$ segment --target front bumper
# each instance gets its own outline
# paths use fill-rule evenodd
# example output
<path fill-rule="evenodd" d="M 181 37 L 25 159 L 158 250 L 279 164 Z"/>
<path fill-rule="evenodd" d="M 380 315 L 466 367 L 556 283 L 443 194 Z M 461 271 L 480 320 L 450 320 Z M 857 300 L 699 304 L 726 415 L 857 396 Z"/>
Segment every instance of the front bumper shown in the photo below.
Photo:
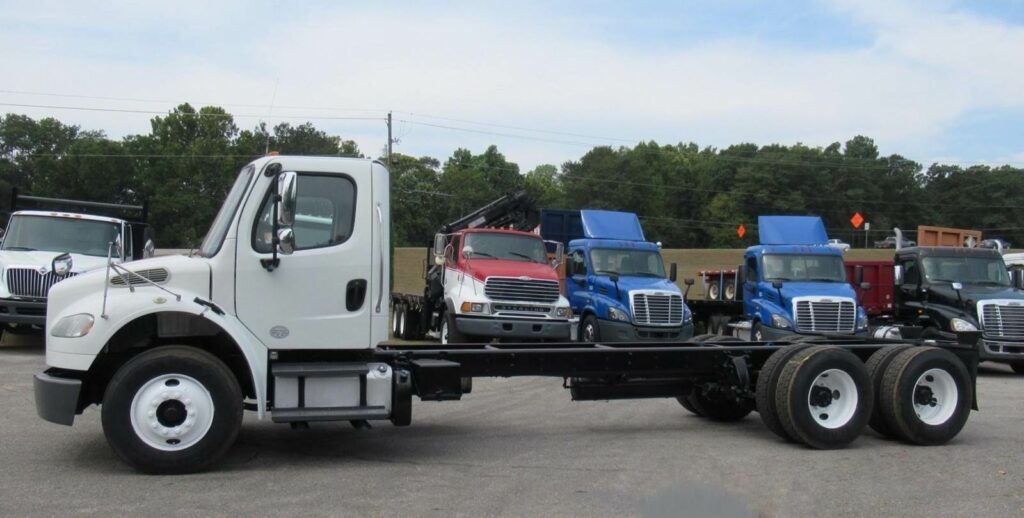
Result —
<path fill-rule="evenodd" d="M 72 425 L 75 416 L 78 412 L 78 403 L 81 392 L 82 380 L 56 375 L 57 371 L 53 368 L 49 370 L 37 373 L 34 378 L 34 390 L 37 413 L 39 417 L 47 421 L 68 426 Z"/>
<path fill-rule="evenodd" d="M 44 326 L 46 321 L 46 301 L 36 301 L 13 299 L 0 299 L 0 323 L 25 324 Z"/>
<path fill-rule="evenodd" d="M 473 336 L 500 338 L 541 339 L 561 340 L 568 341 L 570 337 L 570 324 L 568 320 L 547 320 L 473 317 L 457 316 L 455 320 L 456 326 L 461 333 Z"/>
<path fill-rule="evenodd" d="M 1024 342 L 998 341 L 982 337 L 981 342 L 982 346 L 979 352 L 979 359 L 983 361 L 987 360 L 992 361 L 1013 362 L 1015 361 L 1024 362 Z"/>
<path fill-rule="evenodd" d="M 636 341 L 685 341 L 693 336 L 694 328 L 692 321 L 679 327 L 635 326 L 631 323 L 598 319 L 599 334 L 601 341 L 617 342 Z"/>

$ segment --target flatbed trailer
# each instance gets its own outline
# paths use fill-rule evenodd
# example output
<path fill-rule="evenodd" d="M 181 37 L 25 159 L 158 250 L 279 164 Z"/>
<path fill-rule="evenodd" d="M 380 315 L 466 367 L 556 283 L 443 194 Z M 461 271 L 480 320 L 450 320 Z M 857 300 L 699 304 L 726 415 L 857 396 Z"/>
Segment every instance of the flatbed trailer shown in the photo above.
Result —
<path fill-rule="evenodd" d="M 244 411 L 298 427 L 321 421 L 347 421 L 363 429 L 372 421 L 389 421 L 398 427 L 411 424 L 413 397 L 428 401 L 458 400 L 471 391 L 473 377 L 541 376 L 561 378 L 575 400 L 673 398 L 688 411 L 716 421 L 738 421 L 756 410 L 767 428 L 788 440 L 819 449 L 840 448 L 855 440 L 869 426 L 888 436 L 916 444 L 943 444 L 958 435 L 974 407 L 979 333 L 960 333 L 955 340 L 927 340 L 905 332 L 899 341 L 846 337 L 795 336 L 765 341 L 745 341 L 726 336 L 700 335 L 684 342 L 476 343 L 417 346 L 388 344 L 389 178 L 382 163 L 353 159 L 274 156 L 258 160 L 242 169 L 198 255 L 160 257 L 79 276 L 54 285 L 47 325 L 46 368 L 33 379 L 37 412 L 46 421 L 68 425 L 87 407 L 100 404 L 102 426 L 109 445 L 122 460 L 145 473 L 184 473 L 209 468 L 228 452 L 242 428 Z M 303 197 L 334 199 L 330 232 L 294 236 L 309 229 L 295 226 L 295 211 Z M 275 236 L 269 247 L 255 239 L 226 239 L 230 236 Z M 165 272 L 156 281 L 140 272 Z"/>

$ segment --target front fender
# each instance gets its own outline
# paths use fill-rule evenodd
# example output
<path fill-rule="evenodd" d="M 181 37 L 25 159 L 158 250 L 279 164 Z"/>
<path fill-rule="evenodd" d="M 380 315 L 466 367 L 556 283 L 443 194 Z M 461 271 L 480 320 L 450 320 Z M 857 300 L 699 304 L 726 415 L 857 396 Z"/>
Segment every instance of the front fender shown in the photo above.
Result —
<path fill-rule="evenodd" d="M 762 299 L 756 299 L 754 302 L 755 311 L 754 318 L 771 327 L 773 314 L 777 314 L 785 317 L 788 321 L 793 322 L 792 318 L 784 308 L 773 301 Z"/>
<path fill-rule="evenodd" d="M 246 359 L 256 394 L 260 418 L 264 415 L 265 403 L 264 387 L 267 369 L 267 347 L 231 314 L 219 315 L 207 306 L 199 304 L 193 300 L 201 295 L 186 291 L 175 290 L 181 296 L 179 300 L 173 295 L 153 287 L 137 287 L 134 293 L 126 289 L 112 289 L 108 291 L 105 316 L 101 315 L 103 304 L 103 292 L 88 295 L 67 306 L 58 314 L 48 314 L 46 334 L 46 362 L 48 366 L 79 371 L 87 371 L 115 334 L 126 325 L 144 316 L 168 312 L 186 313 L 203 317 L 216 325 L 233 339 Z M 94 324 L 88 335 L 78 338 L 64 338 L 51 336 L 52 327 L 64 317 L 87 312 L 94 317 Z"/>

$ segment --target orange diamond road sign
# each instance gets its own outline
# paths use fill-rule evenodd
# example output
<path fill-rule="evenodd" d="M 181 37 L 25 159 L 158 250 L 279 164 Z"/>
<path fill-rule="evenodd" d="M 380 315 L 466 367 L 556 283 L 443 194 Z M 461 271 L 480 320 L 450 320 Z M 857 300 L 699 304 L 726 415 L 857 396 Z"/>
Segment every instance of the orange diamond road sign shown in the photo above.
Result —
<path fill-rule="evenodd" d="M 745 226 L 742 224 L 740 224 L 737 229 L 737 235 L 741 240 L 744 236 L 746 232 Z"/>
<path fill-rule="evenodd" d="M 863 223 L 864 223 L 864 219 L 861 214 L 858 212 L 851 217 L 850 221 L 854 228 L 856 229 L 860 228 Z"/>

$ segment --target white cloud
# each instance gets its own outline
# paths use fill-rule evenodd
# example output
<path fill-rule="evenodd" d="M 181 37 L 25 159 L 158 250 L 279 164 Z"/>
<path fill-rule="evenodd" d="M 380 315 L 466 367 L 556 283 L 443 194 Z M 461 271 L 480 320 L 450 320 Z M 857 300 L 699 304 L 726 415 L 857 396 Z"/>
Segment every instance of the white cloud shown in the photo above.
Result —
<path fill-rule="evenodd" d="M 381 115 L 387 109 L 609 137 L 722 145 L 741 141 L 825 144 L 860 134 L 872 136 L 887 150 L 928 161 L 931 143 L 966 113 L 979 109 L 1023 105 L 1024 75 L 1018 64 L 1024 52 L 1024 29 L 930 3 L 850 2 L 835 5 L 874 38 L 866 48 L 807 48 L 742 37 L 717 39 L 679 48 L 624 48 L 597 39 L 565 18 L 503 18 L 473 9 L 384 11 L 371 7 L 324 7 L 276 19 L 269 9 L 250 9 L 228 4 L 168 4 L 162 7 L 119 6 L 92 13 L 40 9 L 20 13 L 17 23 L 39 20 L 62 30 L 91 23 L 113 35 L 107 46 L 93 41 L 81 46 L 45 33 L 33 38 L 0 34 L 0 47 L 17 49 L 7 60 L 8 69 L 19 72 L 6 83 L 23 90 L 267 105 L 277 85 L 276 105 L 324 106 L 379 110 L 374 112 L 325 112 L 331 115 Z M 443 160 L 457 146 L 480 150 L 491 141 L 525 167 L 577 158 L 587 147 L 406 126 L 409 132 L 397 149 L 412 154 L 431 154 Z M 134 43 L 151 46 L 138 29 L 177 23 L 188 49 L 176 49 L 171 41 L 150 60 L 120 58 L 119 45 L 128 56 Z M 146 116 L 58 112 L 59 117 L 118 133 L 147 131 Z M 318 120 L 317 126 L 357 137 L 365 151 L 375 152 L 384 145 L 382 124 Z M 312 109 L 278 109 L 273 113 L 307 115 Z M 530 133 L 534 137 L 568 141 L 580 138 Z M 237 113 L 266 113 L 257 108 L 234 108 Z M 475 126 L 481 130 L 514 134 L 513 130 Z M 91 106 L 110 106 L 110 101 L 88 101 Z M 87 104 L 82 100 L 61 100 L 63 104 Z M 241 119 L 240 126 L 252 126 L 256 120 Z M 161 111 L 169 106 L 145 104 Z"/>

